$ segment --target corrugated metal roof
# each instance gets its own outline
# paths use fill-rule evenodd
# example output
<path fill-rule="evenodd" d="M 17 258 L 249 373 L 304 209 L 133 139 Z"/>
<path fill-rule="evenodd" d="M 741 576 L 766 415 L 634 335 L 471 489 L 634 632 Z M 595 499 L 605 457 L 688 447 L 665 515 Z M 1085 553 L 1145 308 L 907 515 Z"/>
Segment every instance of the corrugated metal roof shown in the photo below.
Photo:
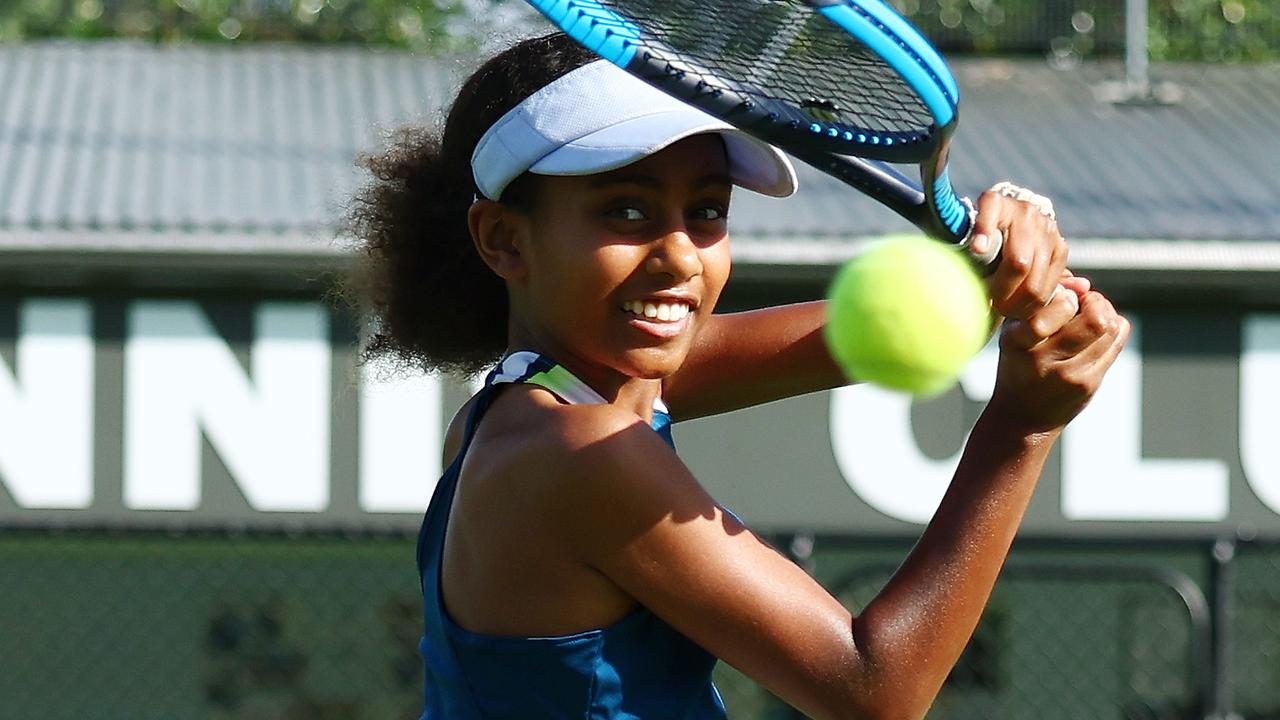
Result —
<path fill-rule="evenodd" d="M 432 121 L 472 59 L 443 60 L 349 48 L 156 46 L 115 41 L 91 43 L 60 42 L 0 47 L 0 248 L 128 249 L 141 246 L 244 252 L 256 235 L 272 251 L 332 252 L 331 229 L 359 176 L 352 162 L 358 151 L 375 149 L 381 131 L 404 122 Z M 960 190 L 972 193 L 1006 178 L 1053 197 L 1068 236 L 1089 239 L 1076 245 L 1075 258 L 1093 253 L 1099 264 L 1128 263 L 1145 245 L 1178 267 L 1280 266 L 1280 66 L 1158 66 L 1155 75 L 1180 87 L 1183 101 L 1173 106 L 1115 106 L 1097 99 L 1102 82 L 1122 76 L 1119 66 L 1090 65 L 1064 73 L 1037 60 L 969 61 L 954 64 L 962 89 L 961 125 L 952 153 L 952 174 Z M 779 201 L 744 193 L 735 201 L 735 233 L 741 258 L 761 263 L 828 263 L 848 256 L 859 239 L 910 229 L 890 212 L 817 172 L 804 168 L 799 196 Z"/>
<path fill-rule="evenodd" d="M 1183 95 L 1176 105 L 1117 105 L 1103 100 L 1111 81 L 1124 76 L 1120 65 L 1089 65 L 1070 71 L 1058 71 L 1037 60 L 955 61 L 961 92 L 960 125 L 951 151 L 951 175 L 959 191 L 972 196 L 999 180 L 1011 180 L 1053 198 L 1064 231 L 1073 241 L 1073 263 L 1081 267 L 1280 270 L 1280 65 L 1231 66 L 1161 65 L 1154 69 L 1155 78 Z M 761 239 L 748 249 L 754 261 L 787 264 L 784 257 L 825 264 L 849 258 L 853 251 L 839 239 L 911 230 L 904 221 L 818 172 L 803 166 L 799 201 L 763 199 L 735 208 L 738 237 L 746 228 Z"/>
<path fill-rule="evenodd" d="M 8 229 L 123 229 L 255 232 L 317 231 L 331 226 L 340 198 L 354 180 L 353 159 L 358 151 L 376 146 L 376 126 L 423 119 L 446 101 L 452 81 L 451 63 L 428 63 L 407 54 L 345 49 L 312 50 L 284 47 L 160 47 L 129 42 L 36 44 L 0 47 L 0 225 Z"/>
<path fill-rule="evenodd" d="M 1175 83 L 1185 98 L 1172 106 L 1116 106 L 1096 99 L 1104 82 L 1121 76 L 1121 67 L 1089 66 L 1064 73 L 1035 60 L 955 62 L 961 89 L 960 125 L 951 152 L 952 176 L 959 190 L 975 192 L 1005 178 L 1052 197 L 1065 228 L 1076 235 L 1098 238 L 1280 240 L 1280 66 L 1159 66 L 1156 71 L 1163 81 Z M 769 211 L 752 218 L 753 230 L 801 235 L 840 234 L 854 229 L 871 234 L 901 227 L 861 198 L 852 199 L 841 185 L 809 170 L 803 203 L 772 202 Z"/>

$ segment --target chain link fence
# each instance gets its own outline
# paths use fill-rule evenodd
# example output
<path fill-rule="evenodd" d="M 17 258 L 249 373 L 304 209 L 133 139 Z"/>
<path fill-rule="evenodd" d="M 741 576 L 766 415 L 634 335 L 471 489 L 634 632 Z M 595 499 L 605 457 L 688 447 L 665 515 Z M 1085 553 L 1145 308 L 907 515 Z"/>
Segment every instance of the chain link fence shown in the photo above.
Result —
<path fill-rule="evenodd" d="M 0 720 L 120 719 L 357 720 L 416 718 L 420 711 L 420 609 L 412 538 L 316 536 L 9 531 L 0 535 Z M 1244 720 L 1280 718 L 1280 545 L 1244 545 L 1217 571 L 1204 544 L 1189 546 L 1170 557 L 1152 557 L 1143 549 L 1123 546 L 1088 557 L 1065 543 L 1051 554 L 1011 558 L 974 637 L 929 715 L 932 720 L 1115 718 L 1126 720 L 1202 719 L 1231 708 Z M 818 577 L 854 611 L 873 598 L 907 548 L 892 544 L 872 553 L 836 547 L 815 561 Z M 800 716 L 750 680 L 721 663 L 716 677 L 733 720 L 793 720 Z"/>
<path fill-rule="evenodd" d="M 1247 720 L 1274 720 L 1280 717 L 1280 544 L 1245 544 L 1239 546 L 1232 562 L 1233 573 L 1230 590 L 1231 603 L 1226 634 L 1226 658 L 1227 701 L 1236 714 Z"/>
<path fill-rule="evenodd" d="M 1007 567 L 976 632 L 929 717 L 955 719 L 1039 718 L 1043 720 L 1088 718 L 1194 718 L 1203 684 L 1201 659 L 1208 648 L 1208 613 L 1204 595 L 1184 576 L 1138 565 L 1021 564 L 1015 561 Z M 891 567 L 852 576 L 839 595 L 851 609 L 865 605 L 888 579 Z"/>
<path fill-rule="evenodd" d="M 197 719 L 286 720 L 389 719 L 416 718 L 421 711 L 421 668 L 415 649 L 421 625 L 412 541 L 404 538 L 347 540 L 342 538 L 44 534 L 26 532 L 0 537 L 0 720 L 174 720 Z"/>

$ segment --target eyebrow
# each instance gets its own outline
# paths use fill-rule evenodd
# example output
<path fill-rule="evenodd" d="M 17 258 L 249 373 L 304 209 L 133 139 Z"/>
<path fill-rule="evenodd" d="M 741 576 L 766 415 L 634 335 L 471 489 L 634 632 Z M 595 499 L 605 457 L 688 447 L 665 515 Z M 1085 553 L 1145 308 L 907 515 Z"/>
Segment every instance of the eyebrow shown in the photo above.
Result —
<path fill-rule="evenodd" d="M 615 174 L 609 173 L 597 177 L 592 180 L 589 186 L 593 189 L 605 188 L 617 185 L 631 184 L 653 189 L 661 189 L 663 184 L 661 180 L 653 176 L 641 174 Z M 714 173 L 699 177 L 693 184 L 694 189 L 700 189 L 711 186 L 732 186 L 732 179 L 726 173 Z"/>

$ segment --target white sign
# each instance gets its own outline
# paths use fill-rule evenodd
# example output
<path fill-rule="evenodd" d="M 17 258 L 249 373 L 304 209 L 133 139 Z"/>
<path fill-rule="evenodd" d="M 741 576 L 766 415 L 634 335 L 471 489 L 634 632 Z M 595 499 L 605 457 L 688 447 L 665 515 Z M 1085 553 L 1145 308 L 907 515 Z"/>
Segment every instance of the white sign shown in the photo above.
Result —
<path fill-rule="evenodd" d="M 1226 520 L 1230 508 L 1228 464 L 1221 458 L 1161 458 L 1145 456 L 1141 445 L 1143 362 L 1141 324 L 1135 320 L 1132 337 L 1089 406 L 1063 431 L 1061 512 L 1067 520 L 1211 522 Z M 837 465 L 850 488 L 871 507 L 892 518 L 915 523 L 926 523 L 936 508 L 958 464 L 959 454 L 940 460 L 927 457 L 916 442 L 910 420 L 911 398 L 865 385 L 835 390 L 831 405 L 831 435 Z M 1253 315 L 1245 317 L 1239 391 L 1241 456 L 1248 485 L 1268 507 L 1280 514 L 1280 316 Z M 962 375 L 960 386 L 970 400 L 988 400 L 994 383 L 997 353 L 994 340 Z"/>
<path fill-rule="evenodd" d="M 13 497 L 22 507 L 83 509 L 89 507 L 94 497 L 92 459 L 94 393 L 93 360 L 94 341 L 90 333 L 91 310 L 87 302 L 57 299 L 26 303 L 19 313 L 19 336 L 16 343 L 16 368 L 0 368 L 0 475 Z"/>
<path fill-rule="evenodd" d="M 256 306 L 248 366 L 244 367 L 196 302 L 183 300 L 139 300 L 128 305 L 124 358 L 123 494 L 127 509 L 199 511 L 202 503 L 202 438 L 212 447 L 252 509 L 265 512 L 325 512 L 330 503 L 331 475 L 332 351 L 328 311 L 318 302 L 265 302 Z M 95 386 L 91 303 L 87 300 L 37 299 L 20 304 L 15 368 L 0 363 L 0 482 L 21 508 L 81 510 L 94 503 L 93 449 Z M 439 472 L 441 393 L 438 379 L 366 370 L 360 377 L 360 457 L 359 500 L 362 511 L 380 513 L 422 513 Z"/>
<path fill-rule="evenodd" d="M 227 521 L 282 513 L 360 522 L 386 517 L 398 527 L 414 524 L 428 503 L 439 472 L 445 397 L 440 379 L 350 363 L 353 340 L 334 339 L 332 311 L 319 302 L 267 301 L 226 309 L 188 300 L 140 299 L 111 306 L 123 338 L 97 339 L 93 324 L 104 311 L 89 299 L 34 299 L 16 304 L 16 333 L 0 366 L 0 515 L 82 520 L 179 516 Z M 1130 342 L 1089 407 L 1067 428 L 1059 447 L 1057 512 L 1047 522 L 1056 529 L 1076 522 L 1212 526 L 1235 517 L 1242 507 L 1255 522 L 1273 513 L 1280 529 L 1280 315 L 1252 314 L 1239 319 L 1241 355 L 1235 358 L 1233 345 L 1214 355 L 1214 363 L 1239 363 L 1239 384 L 1227 386 L 1222 407 L 1238 408 L 1238 428 L 1203 428 L 1217 439 L 1239 437 L 1239 465 L 1232 456 L 1163 457 L 1143 446 L 1143 428 L 1159 433 L 1161 419 L 1144 416 L 1144 326 L 1136 321 Z M 843 527 L 859 527 L 857 516 L 919 523 L 928 521 L 951 479 L 960 456 L 932 457 L 919 446 L 910 398 L 865 386 L 832 392 L 828 423 L 819 415 L 785 425 L 798 438 L 829 432 L 842 487 L 824 502 Z M 998 358 L 993 342 L 961 377 L 960 389 L 973 404 L 989 400 Z M 767 406 L 753 411 L 762 449 L 778 433 Z M 217 469 L 220 500 L 212 500 L 210 469 Z M 774 525 L 764 507 L 748 510 L 766 526 Z M 218 329 L 229 323 L 242 335 L 228 340 Z M 224 477 L 243 500 L 228 501 Z M 721 465 L 710 455 L 709 473 Z M 1233 484 L 1232 467 L 1244 470 Z M 1160 392 L 1180 391 L 1166 382 Z"/>

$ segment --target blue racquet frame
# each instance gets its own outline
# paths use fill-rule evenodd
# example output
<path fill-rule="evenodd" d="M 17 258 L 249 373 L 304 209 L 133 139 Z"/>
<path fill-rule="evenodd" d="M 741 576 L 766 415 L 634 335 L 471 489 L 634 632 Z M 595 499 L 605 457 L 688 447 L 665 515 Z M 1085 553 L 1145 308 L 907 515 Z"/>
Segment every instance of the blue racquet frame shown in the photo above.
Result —
<path fill-rule="evenodd" d="M 793 104 L 743 92 L 732 79 L 721 80 L 646 33 L 639 23 L 593 0 L 527 0 L 531 5 L 585 47 L 651 85 L 772 144 L 884 204 L 933 237 L 967 248 L 975 212 L 971 204 L 958 196 L 950 182 L 947 163 L 949 146 L 958 118 L 959 91 L 951 71 L 934 47 L 904 18 L 882 0 L 803 0 L 804 4 L 878 56 L 915 94 L 933 118 L 933 126 L 912 132 L 879 132 L 826 120 Z M 889 164 L 916 163 L 921 171 L 918 185 Z M 993 268 L 1000 248 L 996 246 L 976 261 L 988 269 Z"/>

